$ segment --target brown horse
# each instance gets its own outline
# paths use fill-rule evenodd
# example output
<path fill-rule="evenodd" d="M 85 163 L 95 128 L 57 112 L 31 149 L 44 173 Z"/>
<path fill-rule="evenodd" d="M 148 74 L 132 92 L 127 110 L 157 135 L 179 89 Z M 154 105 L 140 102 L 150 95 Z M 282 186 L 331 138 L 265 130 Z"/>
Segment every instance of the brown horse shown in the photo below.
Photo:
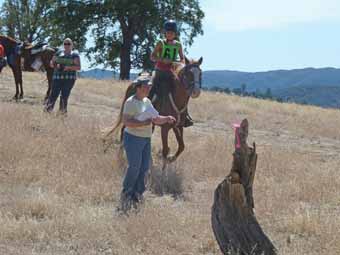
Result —
<path fill-rule="evenodd" d="M 165 125 L 161 126 L 162 150 L 162 154 L 163 158 L 171 162 L 176 160 L 180 154 L 184 151 L 185 146 L 183 132 L 185 117 L 187 110 L 190 97 L 195 98 L 199 97 L 202 84 L 202 72 L 199 66 L 202 64 L 203 58 L 201 58 L 197 61 L 191 60 L 191 61 L 185 58 L 185 65 L 181 64 L 176 65 L 173 72 L 175 78 L 171 85 L 171 80 L 163 81 L 159 85 L 173 87 L 167 96 L 167 100 L 163 98 L 160 100 L 153 100 L 155 107 L 161 115 L 173 115 L 177 120 L 175 125 Z M 168 134 L 171 129 L 173 130 L 178 144 L 178 148 L 175 154 L 171 156 L 168 155 L 170 150 L 168 144 Z"/>
<path fill-rule="evenodd" d="M 16 92 L 14 97 L 13 98 L 17 100 L 23 98 L 23 93 L 24 95 L 23 88 L 22 74 L 21 65 L 21 59 L 20 55 L 18 51 L 20 43 L 11 37 L 0 35 L 0 44 L 2 44 L 5 49 L 6 58 L 9 65 L 12 70 L 14 76 L 16 88 Z"/>
<path fill-rule="evenodd" d="M 33 71 L 42 70 L 46 71 L 47 78 L 48 82 L 48 88 L 44 99 L 45 103 L 51 91 L 53 74 L 54 69 L 50 66 L 50 62 L 55 53 L 56 53 L 57 49 L 43 44 L 33 45 L 29 43 L 25 42 L 23 46 L 22 52 L 22 56 L 24 59 L 24 63 L 23 67 L 24 71 L 35 72 Z"/>
<path fill-rule="evenodd" d="M 197 98 L 200 94 L 202 80 L 201 78 L 202 72 L 199 66 L 202 64 L 203 58 L 201 58 L 197 61 L 189 61 L 186 57 L 185 64 L 176 64 L 175 70 L 173 72 L 174 79 L 165 81 L 163 85 L 170 86 L 174 86 L 167 95 L 167 99 L 159 100 L 153 100 L 154 105 L 161 115 L 173 115 L 176 119 L 176 123 L 173 125 L 166 124 L 161 126 L 162 146 L 162 153 L 163 159 L 171 162 L 176 160 L 179 155 L 184 151 L 185 144 L 184 143 L 183 129 L 184 125 L 185 117 L 190 97 Z M 134 88 L 132 84 L 127 89 L 122 104 L 118 120 L 114 127 L 107 135 L 107 136 L 115 132 L 120 127 L 122 120 L 123 107 L 125 102 L 134 92 Z M 174 131 L 178 145 L 177 151 L 173 156 L 169 156 L 168 135 L 171 128 Z M 122 141 L 122 133 L 124 129 L 124 125 L 121 129 L 121 143 Z"/>

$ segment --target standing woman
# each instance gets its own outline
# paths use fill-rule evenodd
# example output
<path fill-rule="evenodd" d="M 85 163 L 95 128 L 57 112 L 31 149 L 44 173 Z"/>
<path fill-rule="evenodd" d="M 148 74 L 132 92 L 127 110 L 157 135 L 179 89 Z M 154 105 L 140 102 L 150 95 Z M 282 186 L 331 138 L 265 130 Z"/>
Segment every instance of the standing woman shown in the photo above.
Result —
<path fill-rule="evenodd" d="M 73 50 L 73 41 L 69 38 L 64 39 L 64 50 L 58 51 L 51 61 L 50 66 L 54 68 L 53 78 L 52 85 L 52 90 L 44 109 L 47 112 L 51 112 L 59 95 L 60 95 L 60 105 L 59 112 L 64 115 L 66 115 L 67 111 L 68 98 L 75 83 L 77 76 L 76 72 L 81 69 L 80 58 L 78 53 Z"/>
<path fill-rule="evenodd" d="M 152 84 L 149 77 L 140 77 L 129 86 L 124 100 L 118 122 L 113 131 L 122 123 L 125 127 L 123 135 L 123 142 L 128 162 L 128 168 L 123 183 L 123 187 L 121 195 L 121 199 L 120 210 L 124 212 L 128 211 L 132 205 L 136 206 L 140 201 L 145 190 L 145 176 L 149 168 L 151 157 L 151 146 L 152 124 L 160 125 L 167 124 L 173 124 L 177 120 L 172 116 L 160 116 L 153 106 L 151 102 L 148 98 L 149 92 Z M 136 91 L 132 96 L 128 97 L 130 91 Z"/>

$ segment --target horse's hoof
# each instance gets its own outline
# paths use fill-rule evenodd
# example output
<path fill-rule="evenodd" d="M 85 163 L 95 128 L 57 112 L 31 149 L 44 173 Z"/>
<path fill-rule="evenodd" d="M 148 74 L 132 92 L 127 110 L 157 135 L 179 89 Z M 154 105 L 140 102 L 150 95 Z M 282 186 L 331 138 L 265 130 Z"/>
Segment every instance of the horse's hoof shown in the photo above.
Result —
<path fill-rule="evenodd" d="M 175 161 L 176 161 L 177 157 L 175 156 L 169 156 L 167 159 L 168 162 L 171 163 Z"/>
<path fill-rule="evenodd" d="M 21 95 L 20 94 L 19 99 L 23 99 L 23 95 Z"/>

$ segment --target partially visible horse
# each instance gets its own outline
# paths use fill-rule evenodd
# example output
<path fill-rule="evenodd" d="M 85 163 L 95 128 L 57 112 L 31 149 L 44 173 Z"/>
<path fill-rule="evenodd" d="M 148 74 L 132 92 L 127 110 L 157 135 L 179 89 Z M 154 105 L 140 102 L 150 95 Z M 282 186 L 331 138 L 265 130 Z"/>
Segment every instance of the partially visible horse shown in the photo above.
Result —
<path fill-rule="evenodd" d="M 24 95 L 23 88 L 22 74 L 21 65 L 21 58 L 19 50 L 20 46 L 20 42 L 10 37 L 6 36 L 0 35 L 0 44 L 2 44 L 5 50 L 5 52 L 8 64 L 12 70 L 14 76 L 16 88 L 16 92 L 14 96 L 14 99 L 19 99 L 23 98 L 23 93 Z"/>
<path fill-rule="evenodd" d="M 197 61 L 191 60 L 185 59 L 185 64 L 176 64 L 173 72 L 174 80 L 164 81 L 165 84 L 160 85 L 173 86 L 169 91 L 166 98 L 161 98 L 161 100 L 153 100 L 154 105 L 161 115 L 173 115 L 176 119 L 176 123 L 172 125 L 166 124 L 161 126 L 162 148 L 162 153 L 163 159 L 171 162 L 176 160 L 179 155 L 184 151 L 185 146 L 183 132 L 185 117 L 190 97 L 195 98 L 199 97 L 202 85 L 202 72 L 200 66 L 202 64 L 203 58 L 201 58 Z M 133 84 L 131 84 L 127 89 L 122 104 L 117 122 L 113 129 L 108 134 L 108 135 L 114 132 L 120 127 L 122 123 L 123 107 L 126 100 L 135 92 Z M 174 132 L 178 145 L 177 153 L 169 157 L 168 135 L 171 128 Z M 124 129 L 124 125 L 121 129 L 121 143 L 122 141 L 122 133 Z"/>
<path fill-rule="evenodd" d="M 25 42 L 23 46 L 22 52 L 22 56 L 24 59 L 24 63 L 23 67 L 24 71 L 28 71 L 33 72 L 38 70 L 42 70 L 46 71 L 47 78 L 48 82 L 48 88 L 44 99 L 45 103 L 51 91 L 53 74 L 54 69 L 50 65 L 50 61 L 58 49 L 51 47 L 46 44 L 41 44 L 33 45 L 29 43 Z"/>

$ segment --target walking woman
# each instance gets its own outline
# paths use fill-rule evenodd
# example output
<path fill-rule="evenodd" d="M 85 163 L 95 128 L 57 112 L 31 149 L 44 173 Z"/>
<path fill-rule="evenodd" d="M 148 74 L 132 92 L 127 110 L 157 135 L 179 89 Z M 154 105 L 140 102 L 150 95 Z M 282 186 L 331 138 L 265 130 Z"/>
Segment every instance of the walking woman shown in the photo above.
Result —
<path fill-rule="evenodd" d="M 142 76 L 131 84 L 127 90 L 121 110 L 118 122 L 112 131 L 114 131 L 122 122 L 125 127 L 123 135 L 123 142 L 128 162 L 128 168 L 123 183 L 123 188 L 121 194 L 121 203 L 119 209 L 124 212 L 127 212 L 132 206 L 136 207 L 137 203 L 141 200 L 146 187 L 145 186 L 145 177 L 150 165 L 151 155 L 151 146 L 152 124 L 159 125 L 170 125 L 174 124 L 176 120 L 173 116 L 160 116 L 153 106 L 148 97 L 151 85 L 150 77 Z M 135 91 L 132 96 L 129 97 L 131 91 Z"/>
<path fill-rule="evenodd" d="M 68 99 L 70 95 L 72 89 L 75 83 L 77 76 L 76 72 L 81 69 L 80 58 L 78 53 L 73 50 L 73 41 L 69 38 L 64 39 L 64 50 L 58 51 L 52 59 L 50 64 L 54 69 L 52 85 L 52 90 L 50 94 L 46 105 L 44 109 L 47 112 L 52 112 L 56 101 L 60 94 L 60 104 L 59 113 L 65 115 L 66 115 L 67 111 Z"/>

